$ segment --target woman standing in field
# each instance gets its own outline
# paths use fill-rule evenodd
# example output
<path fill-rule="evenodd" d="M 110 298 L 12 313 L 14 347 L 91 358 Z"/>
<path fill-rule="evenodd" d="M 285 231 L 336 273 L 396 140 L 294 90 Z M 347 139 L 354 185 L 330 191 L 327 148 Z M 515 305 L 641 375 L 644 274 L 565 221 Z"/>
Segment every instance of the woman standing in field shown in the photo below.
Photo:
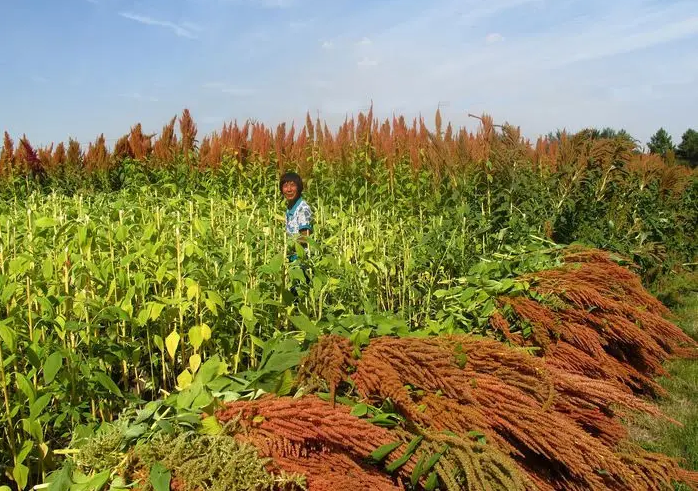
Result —
<path fill-rule="evenodd" d="M 286 216 L 286 231 L 290 239 L 297 239 L 300 244 L 307 248 L 306 238 L 312 231 L 312 222 L 313 216 L 311 208 L 302 196 L 303 184 L 301 177 L 296 173 L 292 172 L 288 172 L 280 178 L 280 190 L 286 200 L 287 207 Z M 296 252 L 289 256 L 289 260 L 294 261 L 298 258 Z"/>

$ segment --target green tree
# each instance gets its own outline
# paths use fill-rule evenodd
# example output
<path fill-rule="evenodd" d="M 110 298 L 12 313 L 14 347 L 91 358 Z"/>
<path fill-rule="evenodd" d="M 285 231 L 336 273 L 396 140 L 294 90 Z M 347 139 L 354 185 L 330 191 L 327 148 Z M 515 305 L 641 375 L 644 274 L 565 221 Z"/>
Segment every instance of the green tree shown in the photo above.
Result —
<path fill-rule="evenodd" d="M 672 141 L 671 135 L 662 127 L 653 135 L 647 145 L 651 153 L 659 155 L 666 159 L 668 151 L 675 152 L 675 147 Z"/>
<path fill-rule="evenodd" d="M 584 133 L 593 140 L 604 139 L 616 139 L 628 141 L 637 147 L 640 142 L 636 139 L 624 129 L 617 130 L 610 127 L 606 127 L 602 129 L 594 128 L 586 128 L 580 131 L 578 134 Z"/>
<path fill-rule="evenodd" d="M 677 149 L 677 157 L 684 161 L 692 168 L 698 167 L 698 131 L 691 129 L 687 129 L 682 136 L 682 140 Z"/>

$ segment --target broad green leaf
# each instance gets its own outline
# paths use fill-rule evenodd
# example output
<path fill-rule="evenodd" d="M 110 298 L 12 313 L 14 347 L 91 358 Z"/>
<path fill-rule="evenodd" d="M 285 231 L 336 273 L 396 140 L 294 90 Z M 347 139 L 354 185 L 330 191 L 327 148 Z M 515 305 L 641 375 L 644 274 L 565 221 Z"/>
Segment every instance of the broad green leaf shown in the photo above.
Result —
<path fill-rule="evenodd" d="M 102 472 L 95 475 L 88 480 L 83 483 L 79 484 L 75 484 L 71 486 L 70 491 L 101 491 L 108 482 L 110 478 L 111 470 L 106 470 Z"/>
<path fill-rule="evenodd" d="M 291 321 L 297 328 L 306 333 L 308 340 L 312 341 L 312 340 L 316 339 L 320 332 L 320 329 L 309 319 L 304 315 L 297 316 L 291 316 L 290 319 Z"/>
<path fill-rule="evenodd" d="M 163 419 L 157 421 L 157 426 L 163 431 L 167 434 L 174 434 L 175 430 L 174 426 L 168 421 Z"/>
<path fill-rule="evenodd" d="M 285 396 L 289 394 L 294 386 L 295 380 L 291 370 L 285 370 L 280 377 L 279 382 L 275 391 L 278 396 Z"/>
<path fill-rule="evenodd" d="M 165 349 L 163 341 L 161 337 L 162 336 L 156 335 L 153 336 L 153 341 L 156 346 L 161 352 Z"/>
<path fill-rule="evenodd" d="M 423 474 L 429 472 L 448 449 L 448 445 L 444 445 L 440 450 L 440 451 L 434 454 L 428 459 L 423 468 L 422 471 Z M 432 479 L 431 475 L 428 479 Z M 432 475 L 436 475 L 433 472 Z"/>
<path fill-rule="evenodd" d="M 404 442 L 399 441 L 386 444 L 381 446 L 372 452 L 369 456 L 376 462 L 380 462 L 384 460 L 389 454 L 400 446 Z"/>
<path fill-rule="evenodd" d="M 3 304 L 8 304 L 10 300 L 15 293 L 17 289 L 18 284 L 15 282 L 10 282 L 4 286 L 0 295 L 0 302 Z"/>
<path fill-rule="evenodd" d="M 201 327 L 201 335 L 204 341 L 211 339 L 212 332 L 211 331 L 210 327 L 206 324 L 201 324 L 200 329 Z"/>
<path fill-rule="evenodd" d="M 190 368 L 192 373 L 196 373 L 199 368 L 201 365 L 202 359 L 201 361 L 201 356 L 198 354 L 193 354 L 189 359 L 189 366 Z"/>
<path fill-rule="evenodd" d="M 210 382 L 218 375 L 221 364 L 220 358 L 216 355 L 207 359 L 200 368 L 196 376 L 196 380 L 201 382 L 202 385 L 208 384 Z"/>
<path fill-rule="evenodd" d="M 433 291 L 433 295 L 437 298 L 442 298 L 448 294 L 449 293 L 448 290 L 441 289 Z"/>
<path fill-rule="evenodd" d="M 165 304 L 157 302 L 154 302 L 151 304 L 150 319 L 154 321 L 159 317 L 165 306 Z"/>
<path fill-rule="evenodd" d="M 179 390 L 183 390 L 190 386 L 193 380 L 192 373 L 187 369 L 186 369 L 180 373 L 177 378 L 177 385 Z"/>
<path fill-rule="evenodd" d="M 35 440 L 39 441 L 43 441 L 43 437 L 44 437 L 41 424 L 34 418 L 30 417 L 31 418 L 25 418 L 21 420 L 23 430 L 28 434 L 32 436 Z"/>
<path fill-rule="evenodd" d="M 0 324 L 0 337 L 4 343 L 8 346 L 10 353 L 14 353 L 16 350 L 16 341 L 17 337 L 15 332 L 12 328 L 8 326 L 6 321 L 2 321 Z"/>
<path fill-rule="evenodd" d="M 97 382 L 112 393 L 120 397 L 124 397 L 121 391 L 114 381 L 105 373 L 100 371 L 94 372 L 94 377 Z"/>
<path fill-rule="evenodd" d="M 192 281 L 188 283 L 187 290 L 187 299 L 189 300 L 193 300 L 196 296 L 200 294 L 200 287 L 197 282 Z"/>
<path fill-rule="evenodd" d="M 34 443 L 32 440 L 25 440 L 23 443 L 21 448 L 17 455 L 15 460 L 15 464 L 19 464 L 23 463 L 30 451 L 32 450 Z"/>
<path fill-rule="evenodd" d="M 23 489 L 27 486 L 29 474 L 29 468 L 21 463 L 16 465 L 15 465 L 12 471 L 12 476 L 14 480 L 18 485 L 19 489 Z"/>
<path fill-rule="evenodd" d="M 191 345 L 195 350 L 199 349 L 203 342 L 202 330 L 201 326 L 197 325 L 189 329 L 188 335 L 189 337 L 189 341 Z"/>
<path fill-rule="evenodd" d="M 121 491 L 130 489 L 135 486 L 133 484 L 129 485 L 126 483 L 122 477 L 117 475 L 112 481 L 110 486 L 109 491 Z"/>
<path fill-rule="evenodd" d="M 254 314 L 253 309 L 247 305 L 243 305 L 240 309 L 240 313 L 244 320 L 248 321 L 249 322 L 253 322 L 256 320 Z"/>
<path fill-rule="evenodd" d="M 53 352 L 47 359 L 44 363 L 43 369 L 44 373 L 44 379 L 46 384 L 50 384 L 54 379 L 61 367 L 63 362 L 63 358 L 62 354 L 58 352 Z"/>
<path fill-rule="evenodd" d="M 290 368 L 296 367 L 302 358 L 303 354 L 300 350 L 296 351 L 278 351 L 273 352 L 263 367 L 263 372 L 282 372 Z"/>
<path fill-rule="evenodd" d="M 151 308 L 149 305 L 148 307 L 141 309 L 138 314 L 136 318 L 137 321 L 140 326 L 144 326 L 150 317 L 151 313 Z"/>
<path fill-rule="evenodd" d="M 386 469 L 389 473 L 393 472 L 404 465 L 412 456 L 423 439 L 423 436 L 420 435 L 412 439 L 405 452 L 401 457 L 387 465 Z"/>
<path fill-rule="evenodd" d="M 212 415 L 207 417 L 202 420 L 202 426 L 198 433 L 209 435 L 219 435 L 222 431 L 222 427 L 215 416 Z"/>
<path fill-rule="evenodd" d="M 167 337 L 165 341 L 168 353 L 173 361 L 174 361 L 177 348 L 179 344 L 180 339 L 180 335 L 178 334 L 176 330 L 173 330 Z"/>
<path fill-rule="evenodd" d="M 351 415 L 358 417 L 362 417 L 366 415 L 368 412 L 368 407 L 366 404 L 362 403 L 358 403 L 352 408 Z"/>
<path fill-rule="evenodd" d="M 194 400 L 200 395 L 203 390 L 203 384 L 197 380 L 191 383 L 185 388 L 181 389 L 180 393 L 176 395 L 176 403 L 177 407 L 184 409 L 189 409 L 192 405 Z"/>
<path fill-rule="evenodd" d="M 30 406 L 30 419 L 35 420 L 40 416 L 42 412 L 50 402 L 53 395 L 52 393 L 47 393 L 37 398 Z"/>
<path fill-rule="evenodd" d="M 159 462 L 155 462 L 151 467 L 149 475 L 149 480 L 155 491 L 170 491 L 171 472 L 166 468 Z"/>
<path fill-rule="evenodd" d="M 416 487 L 423 473 L 422 469 L 426 458 L 427 453 L 423 453 L 419 459 L 411 475 L 411 483 L 413 488 Z"/>
<path fill-rule="evenodd" d="M 131 425 L 124 431 L 123 435 L 123 439 L 127 441 L 135 440 L 145 434 L 148 430 L 148 424 L 142 422 L 140 423 Z"/>
<path fill-rule="evenodd" d="M 213 303 L 219 307 L 223 308 L 225 304 L 223 299 L 220 294 L 215 291 L 211 290 L 207 290 L 206 293 L 207 298 L 213 302 Z"/>
<path fill-rule="evenodd" d="M 39 229 L 44 228 L 53 227 L 59 224 L 58 221 L 51 217 L 41 217 L 37 219 L 34 222 L 35 227 Z"/>
<path fill-rule="evenodd" d="M 37 371 L 41 369 L 42 365 L 38 355 L 37 354 L 37 349 L 36 342 L 31 346 L 26 348 L 25 350 L 27 358 L 31 364 Z"/>
<path fill-rule="evenodd" d="M 32 259 L 28 254 L 22 254 L 9 261 L 9 271 L 11 275 L 22 275 L 26 273 L 33 268 L 33 264 Z"/>
<path fill-rule="evenodd" d="M 205 298 L 204 301 L 205 306 L 212 312 L 214 316 L 218 316 L 218 308 L 216 304 L 209 298 Z"/>
<path fill-rule="evenodd" d="M 155 413 L 161 406 L 163 403 L 162 399 L 157 401 L 152 401 L 147 404 L 142 410 L 137 411 L 137 417 L 134 422 L 136 424 L 143 422 L 152 417 Z"/>

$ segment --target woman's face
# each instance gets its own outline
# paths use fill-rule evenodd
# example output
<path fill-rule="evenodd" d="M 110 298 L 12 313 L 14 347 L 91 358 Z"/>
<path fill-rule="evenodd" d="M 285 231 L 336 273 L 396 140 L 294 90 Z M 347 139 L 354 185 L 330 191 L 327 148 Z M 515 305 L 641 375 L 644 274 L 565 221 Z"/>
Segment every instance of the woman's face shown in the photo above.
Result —
<path fill-rule="evenodd" d="M 298 187 L 296 183 L 291 181 L 287 181 L 282 186 L 282 192 L 284 196 L 287 200 L 291 201 L 297 197 Z"/>

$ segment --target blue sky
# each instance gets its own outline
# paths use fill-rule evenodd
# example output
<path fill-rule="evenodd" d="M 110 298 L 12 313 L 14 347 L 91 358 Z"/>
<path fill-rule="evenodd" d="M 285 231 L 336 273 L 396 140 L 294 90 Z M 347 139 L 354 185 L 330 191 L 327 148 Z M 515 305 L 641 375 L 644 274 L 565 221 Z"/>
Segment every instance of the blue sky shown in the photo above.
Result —
<path fill-rule="evenodd" d="M 685 128 L 698 128 L 698 2 L 666 0 L 450 0 L 145 0 L 2 0 L 0 43 L 6 50 L 0 61 L 0 131 L 8 130 L 15 139 L 25 133 L 35 145 L 75 138 L 86 144 L 102 132 L 112 142 L 140 121 L 148 132 L 158 132 L 167 121 L 188 106 L 202 134 L 220 128 L 224 121 L 252 118 L 270 124 L 304 121 L 306 110 L 326 120 L 333 130 L 344 118 L 367 108 L 371 100 L 379 117 L 402 114 L 410 118 L 423 113 L 430 126 L 438 104 L 445 119 L 474 130 L 478 124 L 466 114 L 490 113 L 496 121 L 517 124 L 531 139 L 558 128 L 577 130 L 587 126 L 624 128 L 644 143 L 662 125 L 678 143 Z"/>

